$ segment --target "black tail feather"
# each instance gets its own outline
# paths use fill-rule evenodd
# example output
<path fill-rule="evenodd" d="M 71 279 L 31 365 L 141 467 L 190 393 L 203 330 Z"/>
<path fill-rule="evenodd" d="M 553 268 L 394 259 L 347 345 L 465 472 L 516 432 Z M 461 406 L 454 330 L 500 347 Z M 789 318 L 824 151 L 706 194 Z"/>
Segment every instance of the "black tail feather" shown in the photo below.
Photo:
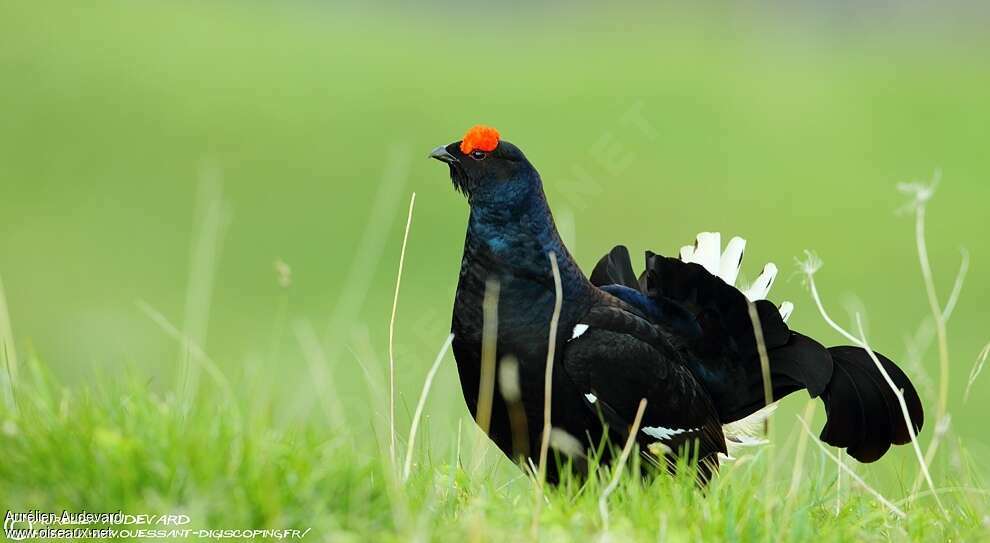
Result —
<path fill-rule="evenodd" d="M 876 461 L 894 444 L 908 444 L 911 439 L 900 402 L 868 353 L 862 348 L 845 346 L 829 348 L 835 368 L 832 378 L 822 396 L 829 417 L 820 437 L 823 441 L 833 446 L 844 447 L 853 458 L 866 463 Z M 908 378 L 894 363 L 879 353 L 874 353 L 896 387 L 902 391 L 915 432 L 920 432 L 924 422 L 924 415 L 919 396 Z"/>
<path fill-rule="evenodd" d="M 589 280 L 596 286 L 620 285 L 638 290 L 638 280 L 633 270 L 628 249 L 624 246 L 620 245 L 615 247 L 599 261 L 593 270 Z"/>

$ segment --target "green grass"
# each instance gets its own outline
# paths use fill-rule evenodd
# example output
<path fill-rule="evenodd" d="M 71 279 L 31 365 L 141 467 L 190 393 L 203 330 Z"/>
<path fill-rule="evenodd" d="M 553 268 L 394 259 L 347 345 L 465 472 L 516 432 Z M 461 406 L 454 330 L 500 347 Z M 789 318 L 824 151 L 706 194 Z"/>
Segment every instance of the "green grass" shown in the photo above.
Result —
<path fill-rule="evenodd" d="M 360 422 L 335 431 L 323 419 L 284 425 L 271 420 L 275 405 L 240 397 L 236 407 L 211 383 L 191 406 L 149 390 L 146 381 L 132 376 L 100 379 L 105 384 L 74 392 L 58 384 L 38 359 L 31 359 L 17 388 L 17 409 L 0 411 L 0 444 L 5 455 L 0 470 L 5 509 L 75 510 L 188 515 L 191 529 L 311 529 L 311 539 L 338 541 L 525 541 L 533 536 L 535 484 L 510 465 L 465 421 L 460 444 L 454 435 L 444 435 L 447 446 L 419 450 L 409 482 L 397 483 L 385 454 L 356 444 Z M 846 477 L 838 481 L 836 466 L 811 444 L 799 457 L 797 440 L 774 434 L 774 445 L 738 458 L 702 493 L 689 475 L 643 479 L 625 476 L 608 501 L 610 528 L 604 531 L 598 499 L 611 475 L 607 468 L 584 483 L 570 478 L 547 493 L 536 531 L 542 540 L 586 540 L 600 536 L 613 541 L 793 541 L 980 540 L 990 536 L 988 492 L 964 469 L 939 481 L 949 489 L 940 495 L 949 512 L 945 518 L 930 497 L 903 498 L 916 470 L 904 465 L 902 491 L 887 494 L 907 516 L 900 519 Z M 952 455 L 966 452 L 952 444 Z M 857 468 L 869 480 L 870 470 Z"/>

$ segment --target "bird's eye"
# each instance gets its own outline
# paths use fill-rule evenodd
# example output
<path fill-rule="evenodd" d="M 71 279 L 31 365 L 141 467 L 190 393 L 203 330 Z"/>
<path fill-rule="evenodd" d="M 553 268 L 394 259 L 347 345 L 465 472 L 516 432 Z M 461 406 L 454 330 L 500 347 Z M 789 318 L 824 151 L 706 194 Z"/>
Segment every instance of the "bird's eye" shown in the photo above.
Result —
<path fill-rule="evenodd" d="M 476 150 L 471 152 L 470 156 L 474 159 L 476 160 L 480 160 L 484 159 L 487 155 L 487 153 L 479 150 Z"/>

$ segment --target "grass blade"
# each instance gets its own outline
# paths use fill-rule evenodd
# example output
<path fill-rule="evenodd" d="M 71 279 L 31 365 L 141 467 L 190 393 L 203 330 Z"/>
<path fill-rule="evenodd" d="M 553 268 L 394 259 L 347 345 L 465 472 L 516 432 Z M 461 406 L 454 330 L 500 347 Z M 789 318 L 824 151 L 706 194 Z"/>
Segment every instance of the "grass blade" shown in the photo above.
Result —
<path fill-rule="evenodd" d="M 394 345 L 394 333 L 398 302 L 407 244 L 413 216 L 416 195 L 413 191 L 410 201 L 400 255 L 394 295 L 388 331 L 389 393 L 389 451 L 391 463 L 396 466 L 395 396 L 395 368 Z"/>
<path fill-rule="evenodd" d="M 552 393 L 552 381 L 558 328 L 563 299 L 562 286 L 558 261 L 555 253 L 551 251 L 548 255 L 555 286 L 555 303 L 550 323 L 547 356 L 544 379 L 544 404 L 542 436 L 539 457 L 537 476 L 538 489 L 536 499 L 536 511 L 533 522 L 533 531 L 534 537 L 538 533 L 540 514 L 544 500 L 544 488 L 547 466 L 546 467 L 552 427 L 551 417 Z"/>
<path fill-rule="evenodd" d="M 3 361 L 5 379 L 4 396 L 7 406 L 12 409 L 16 409 L 15 388 L 19 370 L 17 356 L 8 308 L 2 278 L 0 278 L 0 357 Z"/>
<path fill-rule="evenodd" d="M 433 380 L 454 338 L 454 334 L 449 334 L 428 373 L 426 377 L 410 428 L 402 478 L 403 483 L 407 482 L 410 475 L 412 460 L 415 447 L 415 443 L 418 427 Z"/>

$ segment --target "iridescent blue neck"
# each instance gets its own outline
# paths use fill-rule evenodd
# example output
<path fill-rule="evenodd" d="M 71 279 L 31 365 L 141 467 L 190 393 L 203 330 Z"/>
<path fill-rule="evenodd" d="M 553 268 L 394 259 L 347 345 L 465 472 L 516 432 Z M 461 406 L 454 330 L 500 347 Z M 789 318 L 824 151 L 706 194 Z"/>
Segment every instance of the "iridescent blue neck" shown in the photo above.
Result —
<path fill-rule="evenodd" d="M 563 243 L 555 226 L 552 214 L 540 184 L 535 183 L 516 188 L 513 193 L 504 192 L 498 195 L 487 195 L 483 202 L 473 198 L 468 230 L 468 247 L 474 251 L 488 253 L 492 258 L 492 266 L 500 272 L 528 278 L 544 285 L 549 278 L 552 287 L 551 254 L 555 256 L 559 267 L 565 298 L 578 296 L 591 286 Z"/>

